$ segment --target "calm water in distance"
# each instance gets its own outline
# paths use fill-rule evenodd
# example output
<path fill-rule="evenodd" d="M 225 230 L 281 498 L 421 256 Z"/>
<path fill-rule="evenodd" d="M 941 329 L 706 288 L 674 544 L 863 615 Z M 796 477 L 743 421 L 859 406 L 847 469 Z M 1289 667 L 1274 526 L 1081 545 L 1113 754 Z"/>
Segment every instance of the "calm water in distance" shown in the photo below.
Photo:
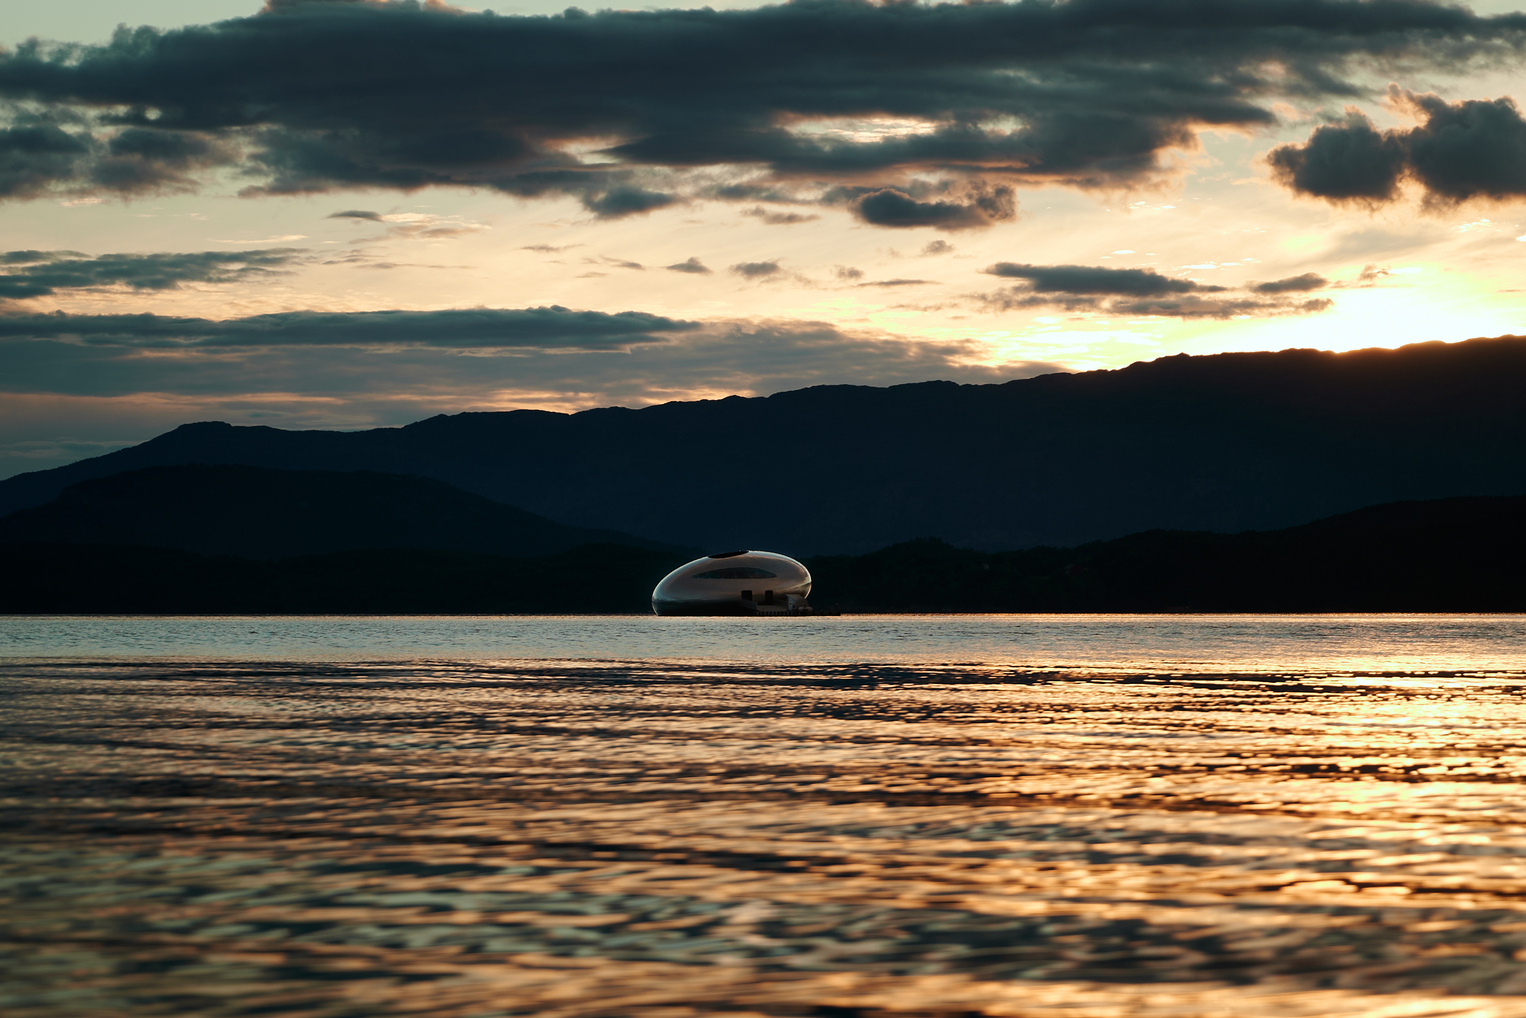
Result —
<path fill-rule="evenodd" d="M 1526 671 L 1526 615 L 1425 615 L 881 615 L 785 619 L 725 618 L 658 618 L 653 616 L 271 617 L 16 616 L 0 618 L 0 659 L 133 659 L 366 661 L 451 660 L 664 660 L 797 664 L 828 663 L 979 663 L 1062 668 L 1254 672 L 1291 670 Z"/>

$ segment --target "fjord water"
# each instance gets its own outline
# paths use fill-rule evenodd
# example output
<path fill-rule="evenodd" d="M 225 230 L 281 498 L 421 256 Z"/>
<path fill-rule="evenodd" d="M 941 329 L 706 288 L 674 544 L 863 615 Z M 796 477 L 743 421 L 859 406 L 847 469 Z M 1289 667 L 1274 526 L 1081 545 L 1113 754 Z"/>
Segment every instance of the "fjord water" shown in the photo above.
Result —
<path fill-rule="evenodd" d="M 876 615 L 771 619 L 632 616 L 300 617 L 0 616 L 0 657 L 308 660 L 641 659 L 772 662 L 789 664 L 902 662 L 1028 665 L 1042 668 L 1291 670 L 1352 668 L 1417 670 L 1526 669 L 1526 616 L 1518 615 Z"/>
<path fill-rule="evenodd" d="M 1526 1015 L 1526 616 L 889 616 L 804 619 L 509 618 L 1 618 L 0 1009 L 8 1018 L 75 1016 L 686 1016 Z"/>

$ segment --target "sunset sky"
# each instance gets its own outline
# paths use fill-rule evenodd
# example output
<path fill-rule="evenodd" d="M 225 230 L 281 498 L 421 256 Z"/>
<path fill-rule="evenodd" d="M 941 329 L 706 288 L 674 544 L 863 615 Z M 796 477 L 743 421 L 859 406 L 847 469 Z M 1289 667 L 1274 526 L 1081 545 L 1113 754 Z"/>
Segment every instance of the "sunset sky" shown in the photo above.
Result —
<path fill-rule="evenodd" d="M 439 413 L 527 407 L 561 410 L 773 392 L 816 384 L 993 381 L 1191 353 L 1312 347 L 1336 350 L 1526 332 L 1526 122 L 1518 108 L 1526 23 L 1511 1 L 1460 7 L 1409 0 L 1082 0 L 963 4 L 814 2 L 562 12 L 563 4 L 506 1 L 488 9 L 370 0 L 58 0 L 9 6 L 0 17 L 0 216 L 0 477 L 96 455 L 194 420 L 340 429 L 404 423 Z"/>

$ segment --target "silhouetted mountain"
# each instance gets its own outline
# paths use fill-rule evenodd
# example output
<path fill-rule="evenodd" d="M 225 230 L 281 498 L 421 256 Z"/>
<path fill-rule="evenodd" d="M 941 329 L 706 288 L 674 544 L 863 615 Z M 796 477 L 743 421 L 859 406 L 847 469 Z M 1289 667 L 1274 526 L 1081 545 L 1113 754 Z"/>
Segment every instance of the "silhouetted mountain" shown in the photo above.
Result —
<path fill-rule="evenodd" d="M 1173 610 L 1244 612 L 1526 611 L 1526 497 L 1473 497 L 1380 505 L 1282 530 L 1225 534 L 1157 530 L 1069 549 L 1042 548 L 986 554 L 927 539 L 903 543 L 863 556 L 820 557 L 807 560 L 815 581 L 813 598 L 853 611 L 1147 612 Z"/>
<path fill-rule="evenodd" d="M 650 612 L 650 593 L 657 581 L 689 556 L 620 545 L 589 545 L 544 557 L 516 558 L 459 552 L 402 549 L 353 551 L 269 561 L 205 555 L 170 549 L 109 545 L 51 544 L 0 544 L 0 570 L 8 579 L 0 588 L 0 613 L 291 614 L 371 614 L 629 613 Z"/>
<path fill-rule="evenodd" d="M 1382 505 L 1278 531 L 1234 534 L 1153 531 L 1069 549 L 1047 548 L 991 553 L 962 549 L 931 539 L 906 542 L 863 556 L 820 557 L 807 560 L 815 579 L 812 602 L 853 611 L 1256 611 L 1526 611 L 1526 497 L 1453 499 Z M 449 551 L 365 550 L 264 561 L 153 548 L 74 544 L 0 544 L 0 612 L 327 613 L 545 613 L 646 612 L 654 584 L 689 555 L 612 545 L 591 545 L 544 557 L 512 558 Z M 761 625 L 796 623 L 759 619 Z"/>
<path fill-rule="evenodd" d="M 1335 354 L 1309 350 L 1165 358 L 1119 370 L 1050 375 L 993 386 L 932 382 L 883 388 L 824 386 L 760 398 L 674 403 L 638 410 L 607 408 L 568 415 L 536 411 L 461 414 L 365 432 L 296 432 L 213 423 L 187 425 L 135 448 L 0 482 L 0 513 L 46 502 L 70 483 L 155 464 L 232 463 L 302 470 L 368 470 L 429 476 L 571 525 L 629 531 L 684 545 L 770 548 L 793 554 L 864 551 L 928 534 L 967 547 L 994 549 L 1073 544 L 1156 528 L 1227 532 L 1282 527 L 1384 501 L 1526 492 L 1526 338 L 1507 338 Z"/>
<path fill-rule="evenodd" d="M 594 543 L 613 543 L 667 552 L 686 550 L 620 532 L 567 526 L 431 479 L 373 472 L 294 471 L 231 465 L 154 466 L 70 485 L 54 501 L 0 518 L 0 541 L 141 545 L 250 558 L 277 558 L 360 549 L 436 549 L 518 556 L 546 555 Z"/>

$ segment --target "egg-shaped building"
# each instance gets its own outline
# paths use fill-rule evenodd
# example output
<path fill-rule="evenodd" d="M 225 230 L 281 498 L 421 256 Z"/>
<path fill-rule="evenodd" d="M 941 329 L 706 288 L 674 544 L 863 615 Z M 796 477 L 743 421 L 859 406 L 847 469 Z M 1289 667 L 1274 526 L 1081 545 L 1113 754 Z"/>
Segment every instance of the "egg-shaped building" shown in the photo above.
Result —
<path fill-rule="evenodd" d="M 787 556 L 770 552 L 742 550 L 719 553 L 692 561 L 668 574 L 652 591 L 652 608 L 657 615 L 721 615 L 812 614 L 807 600 L 812 584 L 811 575 L 803 564 Z"/>

